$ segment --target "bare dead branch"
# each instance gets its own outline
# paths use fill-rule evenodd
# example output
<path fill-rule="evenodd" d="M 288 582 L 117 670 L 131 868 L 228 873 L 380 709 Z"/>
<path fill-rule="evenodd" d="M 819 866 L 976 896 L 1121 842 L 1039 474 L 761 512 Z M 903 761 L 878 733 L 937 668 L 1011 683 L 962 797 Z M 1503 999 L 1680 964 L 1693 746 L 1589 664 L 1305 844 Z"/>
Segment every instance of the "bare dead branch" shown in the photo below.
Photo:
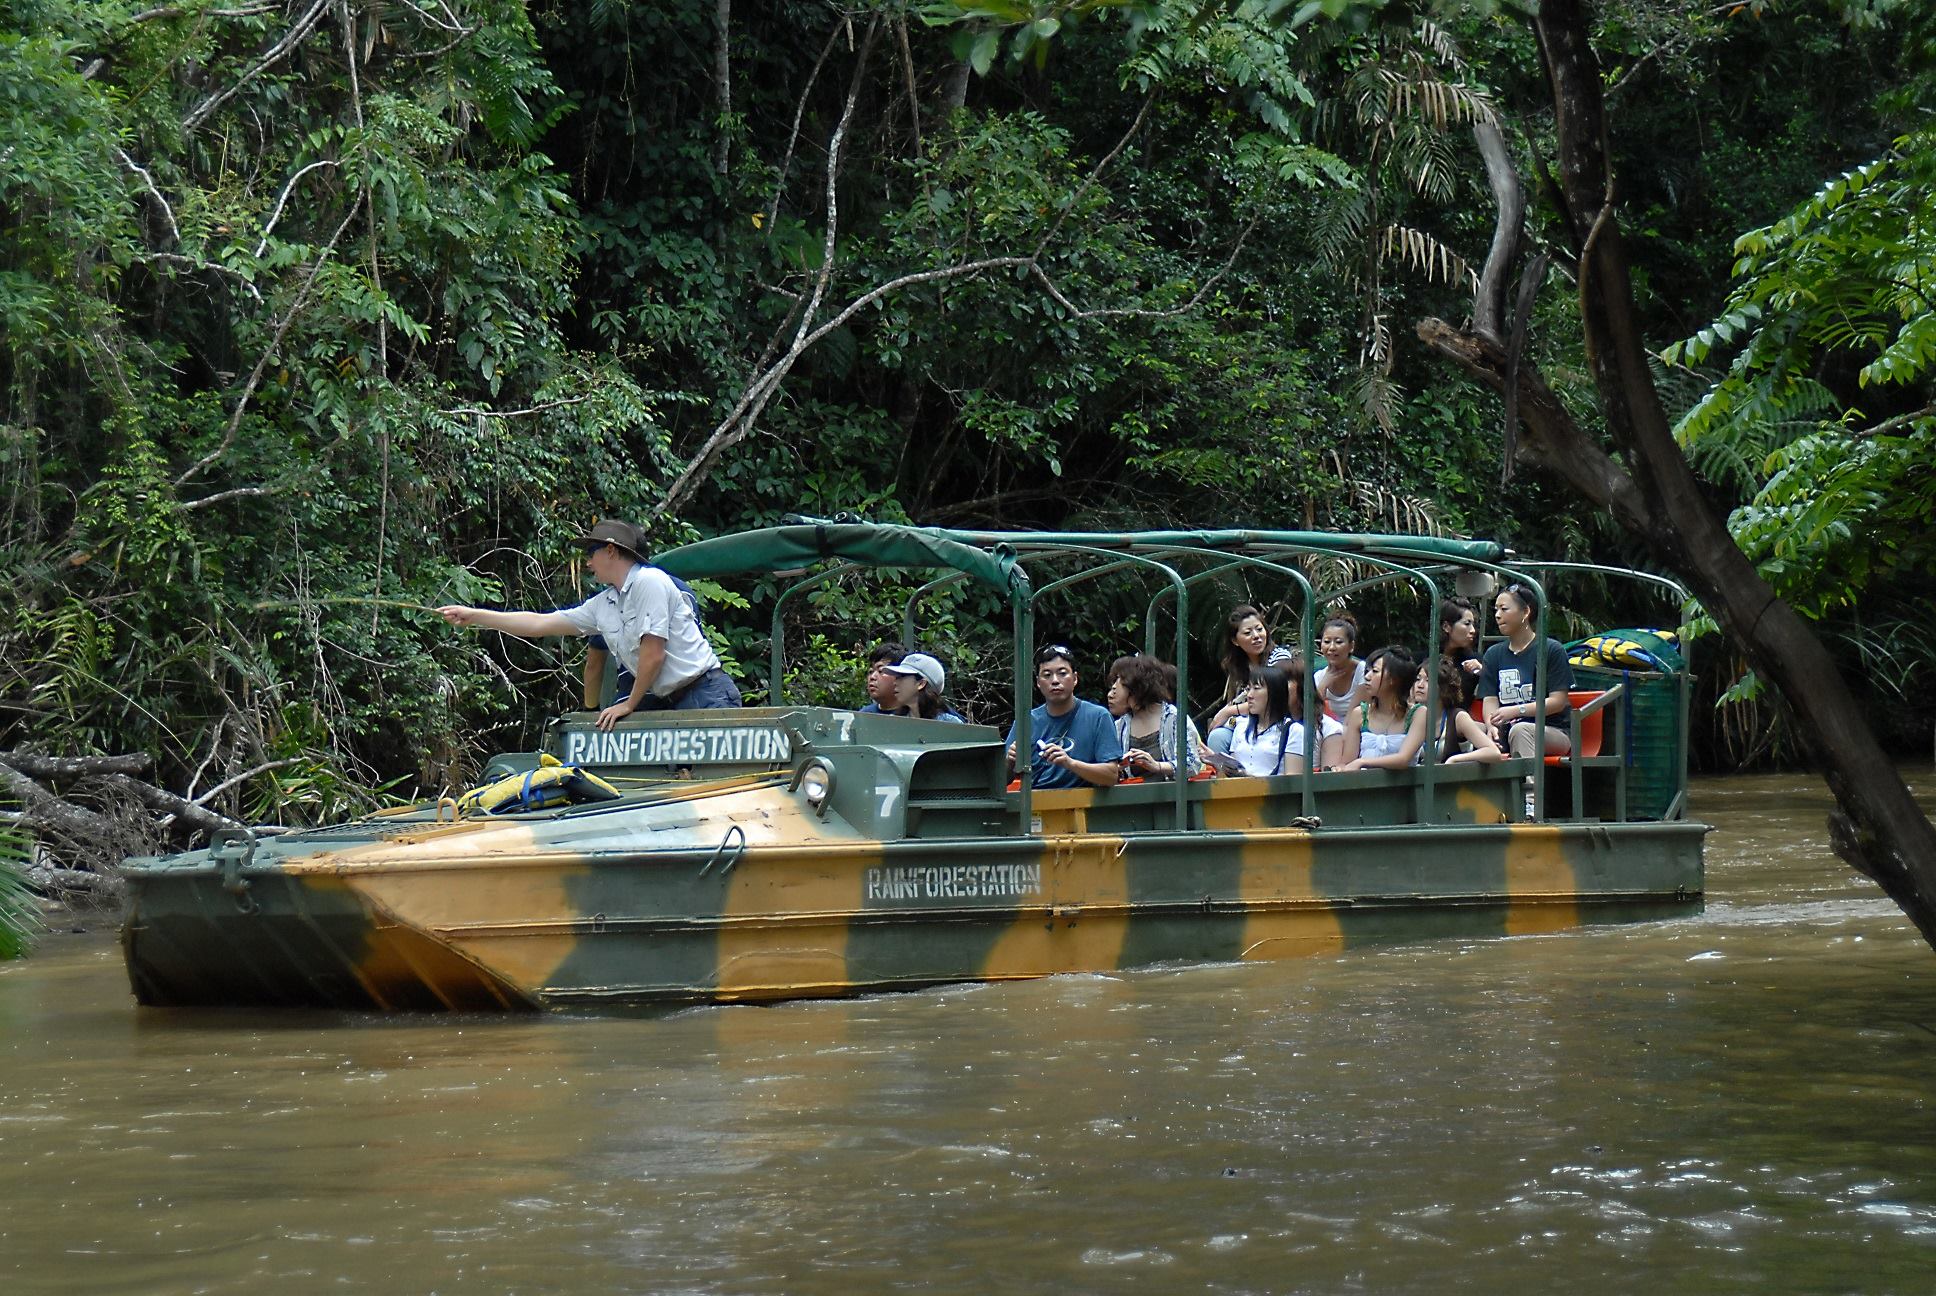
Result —
<path fill-rule="evenodd" d="M 1936 417 L 1936 404 L 1932 404 L 1915 411 L 1891 417 L 1867 428 L 1852 430 L 1849 435 L 1859 438 L 1867 438 L 1887 435 L 1903 427 Z"/>
<path fill-rule="evenodd" d="M 140 179 L 149 195 L 153 198 L 166 220 L 171 236 L 178 246 L 181 242 L 180 230 L 171 206 L 161 193 L 150 173 L 132 159 L 124 149 L 117 145 L 114 150 L 119 161 Z"/>
<path fill-rule="evenodd" d="M 469 29 L 465 28 L 455 14 L 450 11 L 448 6 L 440 5 L 445 10 L 445 16 L 441 17 L 411 0 L 402 0 L 405 6 L 431 25 L 447 31 L 468 34 Z"/>
<path fill-rule="evenodd" d="M 306 175 L 319 168 L 327 166 L 332 167 L 339 165 L 336 159 L 320 159 L 302 168 L 287 181 L 279 194 L 253 256 L 262 257 L 270 237 L 296 184 Z"/>
<path fill-rule="evenodd" d="M 722 450 L 742 439 L 750 430 L 745 417 L 756 402 L 762 407 L 801 351 L 851 319 L 855 314 L 894 292 L 928 283 L 941 282 L 1003 268 L 1019 268 L 1031 265 L 1029 257 L 1006 256 L 979 260 L 939 269 L 906 274 L 882 284 L 852 301 L 823 325 L 809 333 L 796 348 L 790 348 L 787 355 L 748 386 L 733 410 L 715 427 L 704 444 L 653 511 L 656 517 L 679 505 L 689 495 L 705 465 Z"/>
<path fill-rule="evenodd" d="M 184 133 L 194 131 L 223 104 L 263 73 L 286 57 L 305 40 L 318 24 L 331 0 L 316 0 L 278 41 L 271 45 L 239 79 L 224 89 L 208 96 L 192 108 L 183 120 Z"/>
<path fill-rule="evenodd" d="M 1151 92 L 1122 136 L 1090 172 L 1029 255 L 997 256 L 899 276 L 859 295 L 824 323 L 814 324 L 832 274 L 838 226 L 837 177 L 843 141 L 852 118 L 867 57 L 880 26 L 876 18 L 864 36 L 841 117 L 829 139 L 825 192 L 827 223 L 820 270 L 806 299 L 798 302 L 768 344 L 735 405 L 713 429 L 652 511 L 660 517 L 688 499 L 716 457 L 751 433 L 757 420 L 803 352 L 881 298 L 903 289 L 1008 268 L 1027 269 L 1043 281 L 1053 297 L 1079 318 L 1135 316 L 1160 317 L 1179 314 L 1198 306 L 1230 269 L 1257 220 L 1246 226 L 1223 265 L 1185 305 L 1165 311 L 1111 310 L 1088 312 L 1068 301 L 1039 268 L 1039 259 L 1083 197 L 1141 129 L 1155 98 Z M 794 328 L 793 342 L 775 359 L 780 339 L 789 327 Z"/>
<path fill-rule="evenodd" d="M 1039 257 L 1079 205 L 1082 199 L 1140 130 L 1154 102 L 1157 92 L 1153 89 L 1145 98 L 1132 122 L 1109 152 L 1100 159 L 1083 180 L 1031 254 L 1031 259 Z"/>
<path fill-rule="evenodd" d="M 0 791 L 21 805 L 22 822 L 28 826 L 53 832 L 81 844 L 96 843 L 111 840 L 119 831 L 113 821 L 104 816 L 75 805 L 49 791 L 36 781 L 7 764 L 0 764 Z"/>
<path fill-rule="evenodd" d="M 131 25 L 183 16 L 232 18 L 254 16 L 273 11 L 278 6 L 273 3 L 260 3 L 239 8 L 223 9 L 191 10 L 178 6 L 165 6 L 142 11 L 132 15 L 126 21 Z"/>
<path fill-rule="evenodd" d="M 176 478 L 173 484 L 178 490 L 222 457 L 233 444 L 246 408 L 284 337 L 305 304 L 318 274 L 355 216 L 355 207 L 345 216 L 311 266 L 294 300 L 279 322 L 269 343 L 258 359 L 230 418 L 220 443 Z M 213 496 L 194 502 L 197 507 L 213 502 Z M 254 493 L 267 493 L 259 489 Z"/>
<path fill-rule="evenodd" d="M 168 814 L 193 827 L 209 831 L 245 828 L 240 822 L 152 785 L 123 774 L 110 774 L 103 779 L 108 786 L 153 809 Z"/>
<path fill-rule="evenodd" d="M 302 763 L 305 758 L 293 757 L 264 762 L 245 772 L 234 776 L 193 797 L 189 804 L 201 806 L 223 792 L 262 774 Z"/>
<path fill-rule="evenodd" d="M 493 410 L 471 407 L 464 407 L 440 411 L 444 415 L 453 417 L 462 416 L 472 416 L 482 418 L 508 418 L 525 416 L 556 408 L 580 404 L 592 398 L 588 394 L 540 403 L 533 406 L 512 410 Z"/>
<path fill-rule="evenodd" d="M 833 50 L 843 29 L 851 30 L 851 19 L 844 19 L 830 34 L 814 64 L 796 105 L 786 145 L 776 179 L 774 191 L 765 215 L 765 228 L 771 236 L 797 142 L 808 98 L 824 63 Z"/>
<path fill-rule="evenodd" d="M 263 486 L 245 486 L 217 492 L 207 496 L 181 502 L 179 506 L 183 511 L 191 511 L 229 500 L 240 498 L 269 496 L 278 493 L 280 488 Z"/>
<path fill-rule="evenodd" d="M 1260 214 L 1253 217 L 1239 233 L 1223 263 L 1196 291 L 1190 298 L 1179 306 L 1158 310 L 1139 308 L 1118 308 L 1086 309 L 1078 306 L 1064 295 L 1033 257 L 1028 263 L 1031 272 L 1055 301 L 1077 319 L 1130 318 L 1162 319 L 1180 316 L 1197 308 L 1231 269 L 1250 235 L 1261 221 Z"/>
<path fill-rule="evenodd" d="M 258 304 L 263 300 L 259 289 L 236 269 L 213 262 L 176 253 L 158 252 L 143 252 L 135 255 L 133 259 L 143 263 L 164 263 L 184 266 L 194 271 L 215 273 L 231 278 Z"/>
<path fill-rule="evenodd" d="M 787 352 L 743 392 L 739 401 L 677 478 L 654 511 L 656 517 L 677 506 L 688 495 L 715 454 L 747 435 L 778 385 L 806 349 L 828 330 L 810 331 L 835 269 L 839 215 L 837 182 L 844 142 L 854 114 L 867 62 L 881 23 L 878 17 L 869 24 L 860 47 L 841 114 L 829 138 L 825 168 L 824 200 L 826 207 L 826 223 L 820 268 L 806 302 L 797 308 L 798 326 Z M 775 349 L 770 341 L 767 355 Z"/>

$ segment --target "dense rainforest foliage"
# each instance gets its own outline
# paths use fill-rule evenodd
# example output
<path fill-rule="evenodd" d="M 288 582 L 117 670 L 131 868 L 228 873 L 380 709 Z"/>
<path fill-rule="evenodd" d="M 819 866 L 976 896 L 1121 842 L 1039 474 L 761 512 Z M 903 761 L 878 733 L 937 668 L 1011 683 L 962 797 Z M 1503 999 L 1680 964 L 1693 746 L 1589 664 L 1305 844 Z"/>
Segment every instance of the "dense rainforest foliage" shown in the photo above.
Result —
<path fill-rule="evenodd" d="M 1513 3 L 827 3 L 787 0 L 0 0 L 0 557 L 11 579 L 0 622 L 0 750 L 152 754 L 155 783 L 226 814 L 304 819 L 461 782 L 576 696 L 576 648 L 454 633 L 427 609 L 447 601 L 554 607 L 586 592 L 569 538 L 601 514 L 641 520 L 663 544 L 805 512 L 991 528 L 1240 525 L 1412 530 L 1489 537 L 1549 558 L 1636 559 L 1612 524 L 1536 473 L 1503 473 L 1499 401 L 1421 350 L 1411 322 L 1464 311 L 1493 220 L 1471 127 L 1493 121 L 1534 177 L 1549 129 L 1533 41 Z M 1936 21 L 1914 3 L 1612 0 L 1597 10 L 1622 214 L 1682 440 L 1749 554 L 1831 637 L 1887 741 L 1926 752 L 1936 707 L 1917 682 L 1936 657 L 1931 571 L 1936 419 Z M 856 652 L 897 625 L 903 583 L 822 588 L 788 628 L 797 696 L 857 689 Z M 928 631 L 979 718 L 995 717 L 1006 620 L 966 596 L 935 601 Z M 1780 707 L 1709 647 L 1709 760 L 1727 765 L 1784 754 Z M 1097 659 L 1140 642 L 1144 591 L 1125 584 L 1046 611 L 1047 629 Z M 765 692 L 767 587 L 706 588 L 709 623 L 752 701 Z M 1540 298 L 1526 343 L 1581 411 L 1594 408 L 1578 324 L 1557 292 Z M 1664 610 L 1588 582 L 1560 587 L 1569 627 L 1659 621 Z M 1375 636 L 1423 637 L 1421 604 L 1361 606 Z M 1200 600 L 1203 639 L 1241 594 L 1272 605 L 1281 591 L 1233 585 Z"/>

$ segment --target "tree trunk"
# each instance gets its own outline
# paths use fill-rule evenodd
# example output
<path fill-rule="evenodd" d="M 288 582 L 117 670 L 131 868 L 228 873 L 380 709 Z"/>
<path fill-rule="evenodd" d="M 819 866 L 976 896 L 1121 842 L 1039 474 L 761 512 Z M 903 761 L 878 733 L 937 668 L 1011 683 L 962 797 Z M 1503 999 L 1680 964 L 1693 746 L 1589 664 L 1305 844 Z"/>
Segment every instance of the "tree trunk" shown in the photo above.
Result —
<path fill-rule="evenodd" d="M 732 135 L 728 125 L 731 108 L 731 69 L 730 58 L 731 0 L 715 0 L 715 38 L 713 76 L 716 102 L 717 127 L 712 160 L 714 172 L 723 180 L 728 172 Z"/>
<path fill-rule="evenodd" d="M 1776 596 L 1732 539 L 1674 439 L 1651 373 L 1633 298 L 1627 253 L 1614 205 L 1601 77 L 1581 0 L 1544 0 L 1534 26 L 1553 99 L 1563 213 L 1578 260 L 1577 283 L 1588 358 L 1610 438 L 1621 455 L 1617 463 L 1583 431 L 1530 363 L 1518 367 L 1518 413 L 1529 438 L 1521 451 L 1606 509 L 1695 591 L 1759 676 L 1782 691 L 1839 804 L 1829 823 L 1836 853 L 1880 884 L 1936 948 L 1936 835 L 1874 735 L 1832 657 L 1804 619 Z M 1505 388 L 1508 356 L 1496 329 L 1460 329 L 1428 319 L 1417 328 L 1424 342 L 1498 390 Z"/>

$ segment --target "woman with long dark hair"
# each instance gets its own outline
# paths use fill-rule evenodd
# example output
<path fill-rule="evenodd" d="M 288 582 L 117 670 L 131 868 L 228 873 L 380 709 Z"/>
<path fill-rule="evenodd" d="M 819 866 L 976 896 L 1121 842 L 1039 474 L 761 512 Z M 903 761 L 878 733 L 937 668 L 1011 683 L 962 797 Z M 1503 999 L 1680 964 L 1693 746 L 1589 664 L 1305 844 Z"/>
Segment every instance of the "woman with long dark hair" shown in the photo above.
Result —
<path fill-rule="evenodd" d="M 1222 657 L 1227 680 L 1222 703 L 1209 722 L 1209 744 L 1214 750 L 1227 751 L 1237 723 L 1247 712 L 1247 698 L 1252 669 L 1257 666 L 1282 666 L 1293 658 L 1291 651 L 1276 643 L 1259 610 L 1249 604 L 1239 604 L 1231 610 L 1226 622 L 1226 641 Z"/>
<path fill-rule="evenodd" d="M 1457 695 L 1461 705 L 1469 704 L 1477 678 L 1484 668 L 1477 650 L 1478 630 L 1476 609 L 1469 600 L 1456 596 L 1440 601 L 1438 613 L 1440 641 L 1439 652 L 1459 669 Z"/>
<path fill-rule="evenodd" d="M 1467 707 L 1456 700 L 1462 671 L 1448 659 L 1440 657 L 1437 662 L 1440 714 L 1438 723 L 1433 728 L 1439 747 L 1439 760 L 1442 764 L 1465 763 L 1495 763 L 1503 759 L 1503 754 L 1486 726 L 1471 716 Z M 1419 668 L 1411 690 L 1411 701 L 1423 709 L 1428 703 L 1428 670 L 1434 669 L 1434 663 Z"/>
<path fill-rule="evenodd" d="M 1247 774 L 1259 776 L 1303 773 L 1306 760 L 1305 726 L 1302 717 L 1302 661 L 1294 656 L 1287 669 L 1268 666 L 1253 667 L 1246 696 L 1247 714 L 1239 721 L 1229 752 Z M 1321 715 L 1317 769 L 1334 765 L 1342 754 L 1343 728 L 1334 718 Z"/>
<path fill-rule="evenodd" d="M 1419 676 L 1419 665 L 1405 648 L 1395 645 L 1379 649 L 1367 659 L 1367 690 L 1370 696 L 1353 708 L 1345 727 L 1344 760 L 1341 769 L 1404 768 L 1417 762 L 1429 732 L 1429 718 L 1424 707 L 1409 701 L 1413 681 Z"/>

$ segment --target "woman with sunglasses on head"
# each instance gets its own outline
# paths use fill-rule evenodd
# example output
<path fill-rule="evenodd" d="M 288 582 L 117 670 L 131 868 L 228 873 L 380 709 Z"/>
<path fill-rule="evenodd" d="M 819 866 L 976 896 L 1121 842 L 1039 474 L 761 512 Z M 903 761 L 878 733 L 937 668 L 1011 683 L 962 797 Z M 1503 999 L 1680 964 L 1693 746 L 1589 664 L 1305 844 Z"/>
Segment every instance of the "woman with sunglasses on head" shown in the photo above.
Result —
<path fill-rule="evenodd" d="M 1367 659 L 1367 699 L 1353 708 L 1344 730 L 1344 771 L 1371 768 L 1404 768 L 1417 763 L 1428 735 L 1429 718 L 1424 707 L 1411 702 L 1412 683 L 1420 674 L 1418 664 L 1404 648 L 1395 645 L 1378 650 Z"/>
<path fill-rule="evenodd" d="M 1572 749 L 1567 720 L 1573 675 L 1564 646 L 1550 637 L 1540 640 L 1537 634 L 1538 601 L 1530 586 L 1514 583 L 1499 592 L 1494 603 L 1496 623 L 1506 639 L 1487 648 L 1478 686 L 1485 721 L 1506 751 L 1514 758 L 1529 758 L 1539 752 L 1549 755 L 1565 755 Z M 1535 720 L 1540 700 L 1537 693 L 1537 668 L 1542 655 L 1546 666 L 1545 725 L 1542 733 Z"/>
<path fill-rule="evenodd" d="M 1217 751 L 1228 751 L 1237 723 L 1246 714 L 1251 671 L 1256 666 L 1282 666 L 1292 658 L 1290 650 L 1277 644 L 1257 607 L 1241 603 L 1231 610 L 1226 623 L 1226 640 L 1222 660 L 1226 675 L 1226 688 L 1221 706 L 1209 722 L 1209 745 Z"/>
<path fill-rule="evenodd" d="M 1036 651 L 1036 687 L 1044 702 L 1029 713 L 1033 749 L 1026 764 L 1034 789 L 1115 785 L 1122 775 L 1122 750 L 1117 740 L 1113 717 L 1106 708 L 1075 696 L 1080 682 L 1070 647 L 1055 643 Z M 1024 768 L 1017 747 L 1017 726 L 1012 724 L 1006 742 L 1010 770 Z"/>

